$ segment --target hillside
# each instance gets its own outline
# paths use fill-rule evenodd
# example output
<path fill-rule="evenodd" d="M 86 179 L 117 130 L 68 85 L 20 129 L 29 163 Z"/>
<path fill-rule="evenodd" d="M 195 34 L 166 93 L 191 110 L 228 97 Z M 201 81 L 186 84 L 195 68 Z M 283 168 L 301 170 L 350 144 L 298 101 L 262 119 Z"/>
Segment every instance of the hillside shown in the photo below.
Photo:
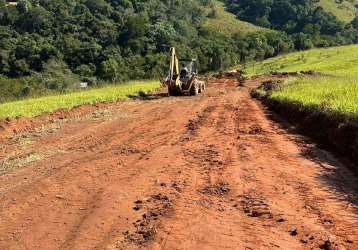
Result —
<path fill-rule="evenodd" d="M 296 0 L 278 1 L 273 1 L 259 0 L 255 1 L 247 0 L 224 0 L 227 10 L 234 14 L 240 19 L 254 24 L 260 26 L 288 33 L 295 45 L 295 48 L 300 50 L 307 49 L 314 47 L 327 47 L 358 42 L 358 19 L 352 20 L 353 16 L 348 11 L 339 11 L 345 3 L 344 1 L 341 6 L 335 5 L 335 10 L 327 1 L 323 2 L 308 0 L 294 1 Z M 347 19 L 348 14 L 352 17 L 345 23 L 341 22 L 336 16 Z M 354 2 L 350 2 L 351 10 L 353 9 Z"/>
<path fill-rule="evenodd" d="M 240 33 L 245 34 L 249 32 L 264 31 L 265 29 L 250 23 L 239 20 L 235 15 L 227 11 L 223 3 L 218 1 L 213 1 L 211 6 L 205 8 L 205 12 L 208 17 L 204 23 L 203 27 L 211 32 L 217 32 L 221 33 L 225 35 L 234 35 Z"/>
<path fill-rule="evenodd" d="M 329 0 L 320 0 L 317 4 L 323 8 L 328 12 L 332 13 L 334 15 L 340 20 L 344 22 L 348 23 L 352 21 L 354 17 L 358 15 L 358 0 L 345 0 L 341 1 Z"/>
<path fill-rule="evenodd" d="M 348 76 L 353 75 L 358 76 L 358 45 L 349 45 L 347 46 L 334 47 L 330 48 L 314 49 L 306 51 L 290 53 L 288 54 L 272 58 L 246 66 L 246 70 L 250 75 L 267 73 L 271 71 L 287 72 L 304 71 L 312 70 L 323 73 L 333 75 Z"/>

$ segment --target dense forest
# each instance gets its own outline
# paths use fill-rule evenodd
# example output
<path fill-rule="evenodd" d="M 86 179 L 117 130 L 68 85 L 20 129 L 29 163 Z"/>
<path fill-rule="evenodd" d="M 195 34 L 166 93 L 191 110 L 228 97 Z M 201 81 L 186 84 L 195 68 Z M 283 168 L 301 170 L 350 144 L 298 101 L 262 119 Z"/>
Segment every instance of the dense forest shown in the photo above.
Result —
<path fill-rule="evenodd" d="M 214 32 L 203 25 L 207 19 L 215 18 L 215 0 L 19 0 L 16 5 L 10 5 L 4 0 L 0 0 L 0 102 L 50 91 L 60 91 L 73 88 L 82 80 L 94 85 L 102 81 L 118 83 L 132 79 L 157 78 L 166 72 L 169 47 L 176 46 L 181 57 L 197 57 L 202 72 L 224 69 L 237 63 L 263 59 L 294 50 L 300 50 L 315 47 L 324 47 L 358 42 L 358 18 L 348 24 L 340 22 L 333 16 L 314 4 L 314 0 L 224 0 L 227 10 L 235 14 L 238 18 L 266 28 L 258 31 L 229 34 Z"/>

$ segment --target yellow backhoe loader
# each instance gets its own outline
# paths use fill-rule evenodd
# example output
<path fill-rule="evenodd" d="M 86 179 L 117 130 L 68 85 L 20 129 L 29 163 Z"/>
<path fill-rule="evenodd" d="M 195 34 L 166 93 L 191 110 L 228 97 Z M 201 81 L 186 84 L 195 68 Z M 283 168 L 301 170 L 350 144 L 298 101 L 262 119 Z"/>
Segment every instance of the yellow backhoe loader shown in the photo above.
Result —
<path fill-rule="evenodd" d="M 185 59 L 179 60 L 177 57 L 175 48 L 170 48 L 170 64 L 169 73 L 166 79 L 161 82 L 167 84 L 169 95 L 173 96 L 177 96 L 187 94 L 192 95 L 196 95 L 204 91 L 206 87 L 205 81 L 200 81 L 197 77 L 198 70 L 197 67 L 197 61 L 194 59 Z"/>

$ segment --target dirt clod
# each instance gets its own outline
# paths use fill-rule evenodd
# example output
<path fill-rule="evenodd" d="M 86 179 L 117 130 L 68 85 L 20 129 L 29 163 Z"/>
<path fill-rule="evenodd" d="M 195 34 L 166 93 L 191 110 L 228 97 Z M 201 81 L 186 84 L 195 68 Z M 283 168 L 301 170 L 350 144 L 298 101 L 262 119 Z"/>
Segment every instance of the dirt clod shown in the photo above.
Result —
<path fill-rule="evenodd" d="M 153 240 L 156 234 L 157 221 L 168 213 L 172 207 L 172 203 L 169 198 L 169 197 L 161 193 L 160 193 L 149 196 L 145 203 L 144 201 L 138 200 L 134 202 L 136 204 L 133 209 L 136 211 L 143 210 L 148 210 L 142 214 L 140 219 L 136 220 L 133 224 L 135 229 L 131 231 L 128 230 L 123 233 L 126 242 L 131 243 L 137 245 L 143 245 L 152 240 Z"/>
<path fill-rule="evenodd" d="M 228 183 L 223 183 L 222 182 L 212 185 L 206 186 L 201 189 L 200 188 L 200 193 L 208 195 L 217 196 L 222 196 L 228 193 L 230 190 Z"/>
<path fill-rule="evenodd" d="M 267 204 L 266 203 L 262 197 L 256 194 L 248 194 L 250 195 L 246 195 L 240 200 L 241 206 L 245 214 L 250 217 L 272 218 L 272 214 L 269 205 Z"/>
<path fill-rule="evenodd" d="M 293 236 L 294 236 L 298 235 L 298 231 L 296 227 L 292 227 L 289 231 L 290 235 Z"/>

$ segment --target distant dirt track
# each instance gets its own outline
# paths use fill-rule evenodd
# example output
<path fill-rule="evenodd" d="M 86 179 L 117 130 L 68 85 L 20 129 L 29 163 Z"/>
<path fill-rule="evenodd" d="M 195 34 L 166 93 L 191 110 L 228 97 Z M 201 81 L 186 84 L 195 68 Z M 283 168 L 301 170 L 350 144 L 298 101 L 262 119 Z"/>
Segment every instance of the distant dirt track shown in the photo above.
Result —
<path fill-rule="evenodd" d="M 77 112 L 75 116 L 56 118 L 39 129 L 15 135 L 11 138 L 2 140 L 0 147 L 0 166 L 6 169 L 0 177 L 0 249 L 315 249 L 358 249 L 358 178 L 342 163 L 327 152 L 318 148 L 306 138 L 290 133 L 279 124 L 269 119 L 270 114 L 259 104 L 250 98 L 247 87 L 237 87 L 234 80 L 218 80 L 212 82 L 204 94 L 194 97 L 166 97 L 163 93 L 150 96 L 145 100 L 138 100 L 98 106 L 97 110 L 90 108 L 85 112 Z M 259 78 L 246 84 L 251 87 L 263 79 Z"/>

